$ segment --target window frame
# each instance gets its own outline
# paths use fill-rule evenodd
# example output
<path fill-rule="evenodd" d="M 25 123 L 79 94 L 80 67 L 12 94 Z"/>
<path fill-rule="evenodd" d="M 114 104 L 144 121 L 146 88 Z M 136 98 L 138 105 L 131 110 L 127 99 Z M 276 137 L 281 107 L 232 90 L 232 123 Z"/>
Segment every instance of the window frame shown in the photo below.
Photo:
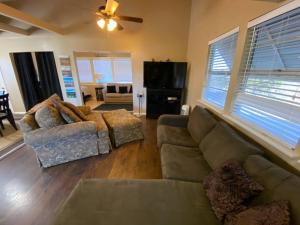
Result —
<path fill-rule="evenodd" d="M 203 82 L 201 94 L 201 100 L 205 102 L 215 108 L 218 109 L 224 110 L 225 109 L 227 100 L 228 92 L 230 86 L 230 82 L 235 64 L 236 60 L 235 60 L 238 41 L 239 35 L 240 27 L 237 27 L 227 32 L 208 42 L 208 52 L 206 66 L 204 82 Z M 209 78 L 210 59 L 211 51 L 210 53 L 211 45 L 228 37 L 235 34 L 237 34 L 237 39 L 234 56 L 232 60 L 232 67 L 230 73 L 229 86 L 226 93 L 225 101 L 224 106 L 223 108 L 212 102 L 210 102 L 206 99 L 204 97 L 205 92 Z"/>

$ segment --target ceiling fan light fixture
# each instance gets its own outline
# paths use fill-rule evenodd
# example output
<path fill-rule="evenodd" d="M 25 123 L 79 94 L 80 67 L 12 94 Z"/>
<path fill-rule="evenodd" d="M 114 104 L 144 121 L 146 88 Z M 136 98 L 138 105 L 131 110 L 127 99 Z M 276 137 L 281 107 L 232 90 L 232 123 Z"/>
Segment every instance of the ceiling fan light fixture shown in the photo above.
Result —
<path fill-rule="evenodd" d="M 104 29 L 106 24 L 106 22 L 102 17 L 101 19 L 97 21 L 98 26 L 102 29 Z"/>
<path fill-rule="evenodd" d="M 98 10 L 96 11 L 96 15 L 100 17 L 97 23 L 100 28 L 104 30 L 112 32 L 116 29 L 119 31 L 123 30 L 125 28 L 118 22 L 121 21 L 125 21 L 137 23 L 143 23 L 143 19 L 138 17 L 126 16 L 121 16 L 116 14 L 116 11 L 119 5 L 118 0 L 106 0 L 106 4 L 98 7 Z"/>
<path fill-rule="evenodd" d="M 107 30 L 109 31 L 113 31 L 117 26 L 117 22 L 115 20 L 111 19 L 109 19 L 107 26 Z"/>

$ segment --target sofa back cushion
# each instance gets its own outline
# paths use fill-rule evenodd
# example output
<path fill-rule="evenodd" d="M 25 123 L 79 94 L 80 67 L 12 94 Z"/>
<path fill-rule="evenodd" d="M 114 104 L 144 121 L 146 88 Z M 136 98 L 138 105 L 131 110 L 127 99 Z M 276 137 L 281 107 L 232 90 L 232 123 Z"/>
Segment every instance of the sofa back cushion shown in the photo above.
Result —
<path fill-rule="evenodd" d="M 290 204 L 291 210 L 291 224 L 296 225 L 300 225 L 300 177 L 297 176 L 272 163 L 266 159 L 258 155 L 248 156 L 243 165 L 246 172 L 259 183 L 264 186 L 264 190 L 259 196 L 255 198 L 252 204 L 255 205 L 260 204 L 267 203 L 271 201 L 282 200 L 288 200 Z"/>
<path fill-rule="evenodd" d="M 55 101 L 54 99 L 53 103 L 55 107 L 59 112 L 63 119 L 69 124 L 77 122 L 81 122 L 82 120 L 79 116 L 75 115 L 77 114 L 72 111 L 72 110 L 67 107 L 63 105 L 61 101 Z"/>
<path fill-rule="evenodd" d="M 72 110 L 81 120 L 85 121 L 89 120 L 88 119 L 82 111 L 77 107 L 71 103 L 67 102 L 62 102 L 64 101 L 60 102 L 66 107 Z"/>
<path fill-rule="evenodd" d="M 217 122 L 208 111 L 203 108 L 199 106 L 195 106 L 189 118 L 188 124 L 187 127 L 193 139 L 199 144 L 203 139 L 212 129 L 216 124 Z"/>
<path fill-rule="evenodd" d="M 210 166 L 214 169 L 222 165 L 225 161 L 233 159 L 243 163 L 246 158 L 250 155 L 259 154 L 263 154 L 260 150 L 251 144 L 244 140 L 233 130 L 229 126 L 222 122 L 217 124 L 215 128 L 204 138 L 200 145 L 200 148 L 205 158 Z"/>
<path fill-rule="evenodd" d="M 46 106 L 52 106 L 53 104 L 53 100 L 57 101 L 61 101 L 61 98 L 56 94 L 54 94 L 47 99 L 39 103 L 34 106 L 29 110 L 28 110 L 27 114 L 33 114 L 35 113 L 40 109 Z"/>
<path fill-rule="evenodd" d="M 44 128 L 50 128 L 65 124 L 60 114 L 56 108 L 52 106 L 44 106 L 44 107 L 39 109 L 35 114 L 35 119 L 39 126 L 39 127 Z"/>

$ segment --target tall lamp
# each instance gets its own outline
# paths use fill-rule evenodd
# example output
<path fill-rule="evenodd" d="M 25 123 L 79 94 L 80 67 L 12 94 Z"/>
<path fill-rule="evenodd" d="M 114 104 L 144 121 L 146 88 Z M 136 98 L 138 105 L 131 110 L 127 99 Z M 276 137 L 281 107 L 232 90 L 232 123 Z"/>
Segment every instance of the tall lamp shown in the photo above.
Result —
<path fill-rule="evenodd" d="M 142 100 L 142 99 L 144 95 L 145 94 L 141 91 L 140 90 L 137 94 L 137 97 L 139 101 L 139 113 L 138 115 L 140 118 L 141 114 Z"/>

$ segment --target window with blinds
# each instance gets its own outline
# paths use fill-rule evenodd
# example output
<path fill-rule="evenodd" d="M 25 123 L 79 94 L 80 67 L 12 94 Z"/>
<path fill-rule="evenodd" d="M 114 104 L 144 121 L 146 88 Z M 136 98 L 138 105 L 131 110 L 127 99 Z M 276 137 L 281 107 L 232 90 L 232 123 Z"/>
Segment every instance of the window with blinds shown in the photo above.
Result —
<path fill-rule="evenodd" d="M 280 140 L 288 145 L 290 149 L 295 149 L 299 141 L 300 135 L 300 8 L 297 8 L 267 21 L 249 28 L 248 34 L 248 38 L 244 52 L 244 57 L 242 66 L 240 71 L 239 84 L 235 94 L 232 110 L 233 115 L 261 130 L 268 135 Z"/>
<path fill-rule="evenodd" d="M 126 83 L 132 82 L 132 68 L 131 59 L 128 57 L 92 57 L 88 58 L 77 58 L 76 63 L 79 79 L 81 83 L 110 83 L 112 82 L 121 83 L 128 82 Z"/>
<path fill-rule="evenodd" d="M 117 82 L 132 82 L 132 67 L 131 60 L 128 58 L 115 58 L 113 61 L 114 76 L 114 80 Z"/>
<path fill-rule="evenodd" d="M 236 31 L 228 36 L 214 42 L 209 45 L 209 56 L 207 70 L 207 74 L 206 83 L 204 87 L 203 95 L 203 99 L 208 102 L 220 108 L 224 108 L 225 103 L 231 75 L 232 69 L 235 53 L 238 34 Z"/>
<path fill-rule="evenodd" d="M 83 83 L 88 83 L 93 82 L 93 76 L 90 64 L 90 60 L 86 59 L 78 59 L 77 62 L 77 66 L 79 77 L 80 82 Z"/>
<path fill-rule="evenodd" d="M 93 64 L 95 80 L 96 83 L 108 83 L 113 82 L 113 77 L 112 64 L 112 60 L 109 58 L 94 58 L 93 60 Z"/>

